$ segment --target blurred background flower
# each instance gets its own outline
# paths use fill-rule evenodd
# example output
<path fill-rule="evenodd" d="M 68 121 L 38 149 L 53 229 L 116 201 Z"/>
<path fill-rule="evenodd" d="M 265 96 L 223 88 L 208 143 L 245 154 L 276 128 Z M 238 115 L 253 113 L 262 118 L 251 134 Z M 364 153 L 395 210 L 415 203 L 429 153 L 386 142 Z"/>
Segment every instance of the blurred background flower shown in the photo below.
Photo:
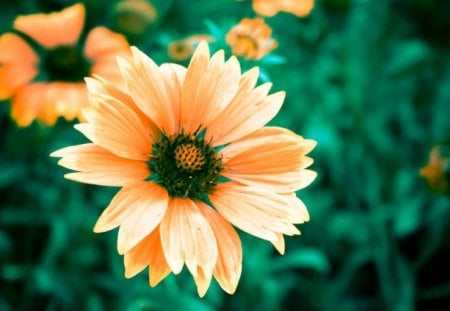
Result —
<path fill-rule="evenodd" d="M 269 53 L 278 46 L 277 41 L 272 38 L 272 30 L 269 25 L 266 24 L 262 18 L 253 18 L 255 19 L 244 18 L 226 34 L 226 41 L 230 46 L 233 54 L 235 55 L 244 57 L 250 60 L 259 60 Z"/>
<path fill-rule="evenodd" d="M 126 56 L 129 52 L 128 43 L 122 35 L 114 33 L 104 27 L 96 27 L 87 35 L 85 42 L 79 43 L 85 20 L 85 9 L 83 4 L 76 4 L 59 12 L 46 14 L 42 13 L 18 16 L 14 22 L 15 33 L 6 33 L 0 37 L 0 61 L 2 65 L 0 76 L 2 95 L 3 99 L 11 98 L 11 114 L 19 126 L 28 126 L 35 118 L 47 125 L 53 125 L 60 115 L 69 121 L 80 116 L 81 109 L 87 102 L 87 93 L 83 78 L 90 75 L 98 75 L 121 82 L 118 70 L 115 65 L 115 57 L 119 55 Z"/>

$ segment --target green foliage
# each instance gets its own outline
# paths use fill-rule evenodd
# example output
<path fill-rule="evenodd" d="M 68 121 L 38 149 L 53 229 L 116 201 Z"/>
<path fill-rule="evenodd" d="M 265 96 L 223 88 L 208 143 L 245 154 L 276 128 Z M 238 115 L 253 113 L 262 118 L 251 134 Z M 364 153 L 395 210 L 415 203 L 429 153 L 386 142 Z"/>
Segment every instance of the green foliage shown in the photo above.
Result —
<path fill-rule="evenodd" d="M 192 277 L 184 270 L 179 276 L 170 276 L 154 289 L 149 286 L 147 273 L 143 272 L 131 279 L 124 279 L 123 258 L 116 252 L 116 231 L 96 235 L 91 231 L 97 218 L 118 189 L 78 184 L 64 179 L 65 170 L 56 165 L 57 160 L 48 156 L 53 150 L 85 141 L 70 123 L 61 120 L 53 127 L 45 127 L 36 122 L 27 128 L 18 128 L 10 118 L 9 102 L 2 102 L 0 108 L 0 310 L 269 310 L 412 310 L 416 309 L 443 310 L 450 302 L 450 225 L 450 203 L 447 197 L 430 191 L 417 172 L 427 163 L 429 149 L 433 144 L 450 140 L 450 40 L 441 34 L 450 28 L 450 10 L 444 1 L 401 1 L 319 0 L 310 16 L 301 19 L 283 12 L 267 20 L 280 46 L 260 62 L 241 60 L 243 71 L 257 65 L 261 68 L 261 81 L 273 81 L 273 91 L 286 90 L 287 96 L 283 109 L 270 124 L 288 127 L 301 135 L 318 141 L 318 146 L 311 154 L 318 177 L 311 186 L 298 192 L 310 211 L 312 221 L 298 226 L 303 234 L 299 237 L 286 237 L 286 255 L 280 256 L 269 243 L 240 232 L 244 252 L 243 273 L 236 293 L 232 296 L 224 293 L 214 281 L 204 299 L 198 298 Z M 217 37 L 211 46 L 214 50 L 223 48 L 231 56 L 223 36 L 241 18 L 255 16 L 250 1 L 160 0 L 154 2 L 159 13 L 158 20 L 141 36 L 129 38 L 130 42 L 145 51 L 158 63 L 171 61 L 167 53 L 167 43 L 192 34 L 205 33 Z M 58 9 L 74 2 L 49 0 L 43 1 L 27 0 L 16 3 L 1 1 L 0 33 L 8 32 L 16 15 Z M 105 25 L 113 28 L 113 0 L 86 1 L 89 27 Z"/>

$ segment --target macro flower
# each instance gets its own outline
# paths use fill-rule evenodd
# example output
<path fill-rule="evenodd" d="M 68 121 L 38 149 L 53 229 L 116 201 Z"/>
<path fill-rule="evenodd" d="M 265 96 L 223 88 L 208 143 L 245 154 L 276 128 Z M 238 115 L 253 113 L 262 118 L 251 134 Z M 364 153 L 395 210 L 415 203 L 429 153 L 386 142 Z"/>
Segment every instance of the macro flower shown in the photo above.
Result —
<path fill-rule="evenodd" d="M 79 42 L 84 25 L 85 9 L 82 4 L 76 4 L 61 11 L 47 14 L 36 14 L 20 16 L 15 19 L 14 28 L 19 33 L 5 33 L 0 38 L 0 99 L 11 99 L 11 114 L 19 126 L 28 126 L 35 118 L 48 125 L 54 124 L 59 116 L 69 120 L 79 117 L 81 109 L 87 102 L 87 90 L 83 80 L 85 76 L 98 75 L 120 84 L 122 79 L 116 64 L 116 56 L 130 57 L 129 45 L 122 35 L 112 32 L 104 27 L 96 27 L 90 31 L 84 42 Z M 34 42 L 32 47 L 23 37 L 24 35 Z"/>
<path fill-rule="evenodd" d="M 449 184 L 450 168 L 450 148 L 448 144 L 436 144 L 431 150 L 429 156 L 429 160 L 426 166 L 420 169 L 420 174 L 427 182 L 429 186 L 432 190 L 444 193 L 450 194 Z"/>
<path fill-rule="evenodd" d="M 174 60 L 179 61 L 183 61 L 189 59 L 193 54 L 196 48 L 201 41 L 211 42 L 215 40 L 212 36 L 204 34 L 195 34 L 182 39 L 172 41 L 168 46 L 167 50 L 170 57 Z"/>
<path fill-rule="evenodd" d="M 248 18 L 244 18 L 237 25 L 230 29 L 226 36 L 226 42 L 231 48 L 234 55 L 242 56 L 250 60 L 259 60 L 269 53 L 279 45 L 276 40 L 272 39 L 272 30 L 269 25 L 266 24 L 262 18 L 256 18 L 252 19 Z"/>
<path fill-rule="evenodd" d="M 304 17 L 310 14 L 314 6 L 314 0 L 253 0 L 252 5 L 255 12 L 260 15 L 263 16 L 271 17 L 277 14 L 281 11 L 293 14 L 299 17 Z"/>
<path fill-rule="evenodd" d="M 223 49 L 211 56 L 206 42 L 200 42 L 187 68 L 174 64 L 157 65 L 146 55 L 135 47 L 131 47 L 133 58 L 129 61 L 119 58 L 118 63 L 127 86 L 124 92 L 104 78 L 86 78 L 89 92 L 90 104 L 85 110 L 86 122 L 74 126 L 92 142 L 66 147 L 50 155 L 61 158 L 57 164 L 76 171 L 65 175 L 67 179 L 90 184 L 121 187 L 95 224 L 94 232 L 104 232 L 119 227 L 117 243 L 118 253 L 124 255 L 125 277 L 132 277 L 148 266 L 150 285 L 155 286 L 171 272 L 178 275 L 185 264 L 194 279 L 200 296 L 205 294 L 213 277 L 226 292 L 233 293 L 236 289 L 242 270 L 242 251 L 240 239 L 233 226 L 272 243 L 281 254 L 285 252 L 284 235 L 296 235 L 301 232 L 294 226 L 309 220 L 308 210 L 294 192 L 311 184 L 317 173 L 306 169 L 314 161 L 307 155 L 317 143 L 283 128 L 265 126 L 278 112 L 284 100 L 284 91 L 268 95 L 272 83 L 266 83 L 255 87 L 260 72 L 255 68 L 241 74 L 240 65 L 234 56 L 225 62 Z"/>

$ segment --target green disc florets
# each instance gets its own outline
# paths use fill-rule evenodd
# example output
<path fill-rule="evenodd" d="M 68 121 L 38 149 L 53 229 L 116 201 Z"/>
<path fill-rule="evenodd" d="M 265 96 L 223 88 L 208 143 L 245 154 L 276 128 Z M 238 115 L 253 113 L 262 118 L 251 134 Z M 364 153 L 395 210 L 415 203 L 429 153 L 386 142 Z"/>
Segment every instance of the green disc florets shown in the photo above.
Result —
<path fill-rule="evenodd" d="M 194 199 L 202 199 L 206 195 L 212 191 L 217 184 L 223 167 L 221 159 L 214 149 L 198 135 L 186 135 L 181 133 L 170 137 L 163 135 L 153 145 L 152 154 L 148 163 L 151 173 L 150 179 L 164 187 L 172 197 L 180 197 Z"/>

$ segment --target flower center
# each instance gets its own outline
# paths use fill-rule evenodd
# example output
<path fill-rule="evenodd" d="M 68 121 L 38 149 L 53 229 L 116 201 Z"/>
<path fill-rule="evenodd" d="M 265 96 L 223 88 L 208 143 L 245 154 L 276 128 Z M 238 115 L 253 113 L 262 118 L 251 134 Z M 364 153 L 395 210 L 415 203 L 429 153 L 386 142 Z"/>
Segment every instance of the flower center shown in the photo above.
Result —
<path fill-rule="evenodd" d="M 223 169 L 222 161 L 216 151 L 198 135 L 185 135 L 181 133 L 170 137 L 162 135 L 160 139 L 153 144 L 152 149 L 152 154 L 148 163 L 151 173 L 150 179 L 164 187 L 172 197 L 179 197 L 204 200 L 207 195 L 212 191 L 219 182 L 220 174 Z"/>
<path fill-rule="evenodd" d="M 175 150 L 175 158 L 177 167 L 183 169 L 192 171 L 196 171 L 200 170 L 205 162 L 205 158 L 200 149 L 194 145 L 190 143 L 177 146 Z"/>
<path fill-rule="evenodd" d="M 49 76 L 50 81 L 82 82 L 84 77 L 89 76 L 90 65 L 89 61 L 85 58 L 79 49 L 75 46 L 62 45 L 54 48 L 48 51 L 44 61 L 44 67 Z"/>

